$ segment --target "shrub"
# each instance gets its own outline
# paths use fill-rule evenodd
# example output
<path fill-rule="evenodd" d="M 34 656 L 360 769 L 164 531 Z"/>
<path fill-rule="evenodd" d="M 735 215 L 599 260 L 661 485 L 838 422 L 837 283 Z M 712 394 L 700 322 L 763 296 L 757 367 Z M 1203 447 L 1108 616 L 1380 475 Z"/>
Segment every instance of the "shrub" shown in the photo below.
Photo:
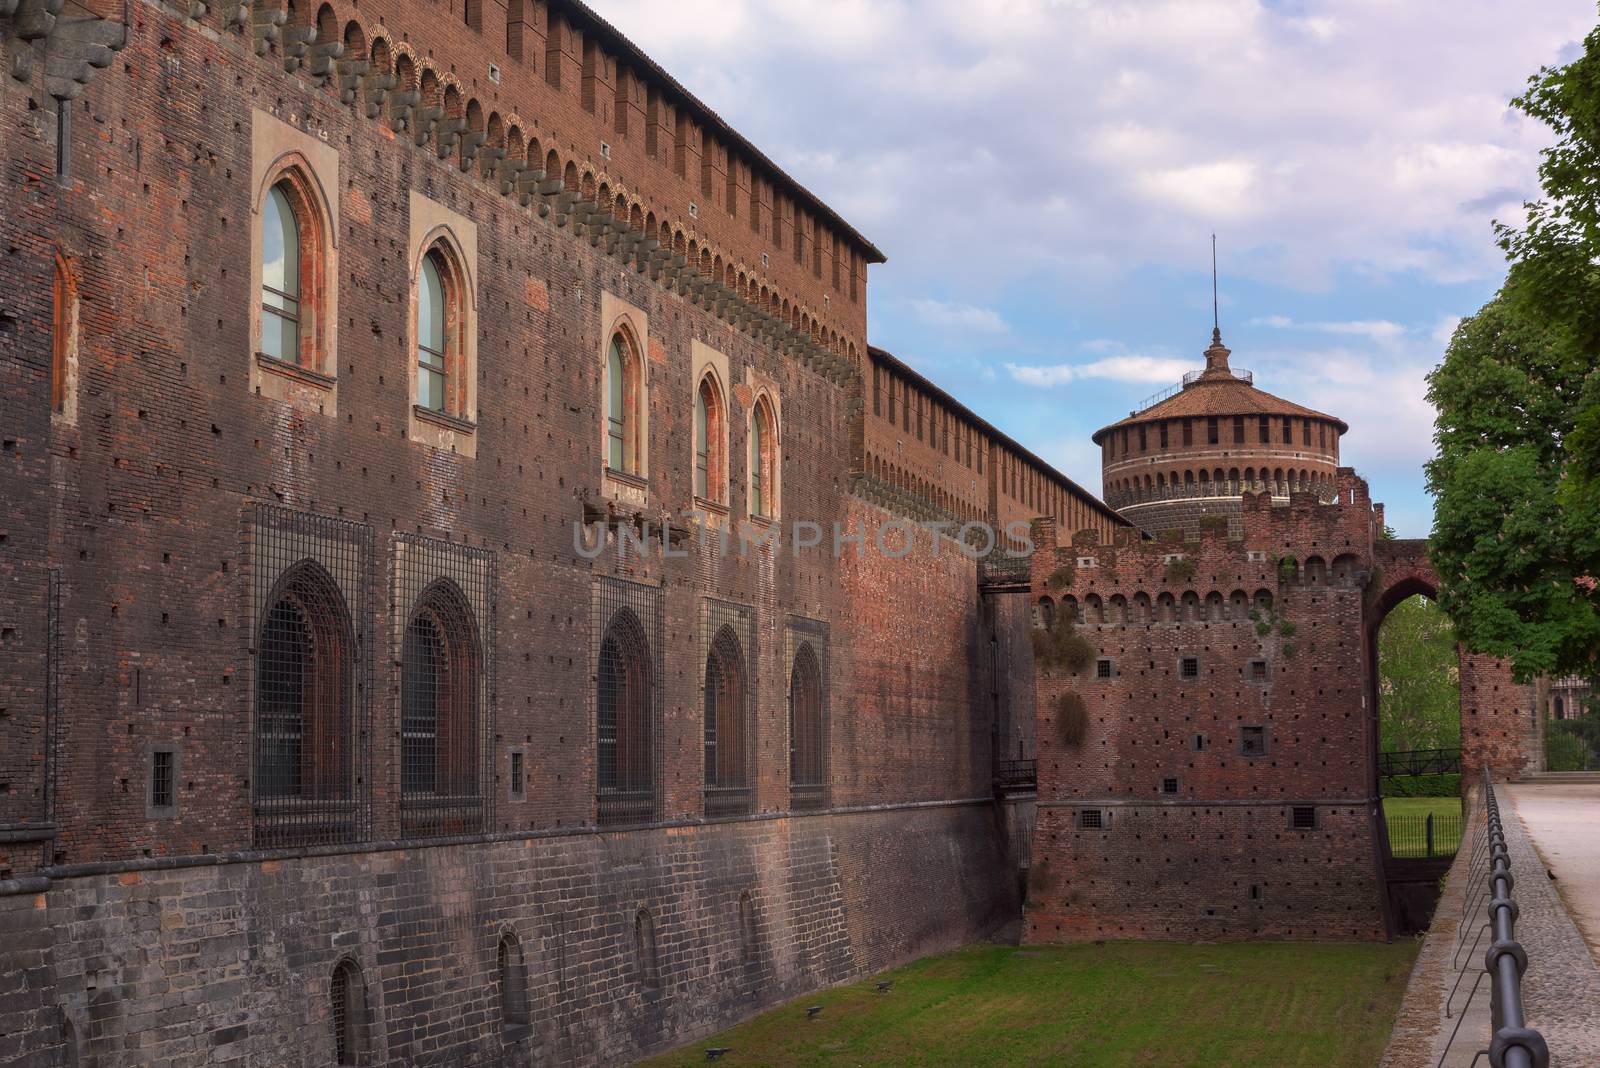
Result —
<path fill-rule="evenodd" d="M 1292 643 L 1285 643 L 1282 647 L 1282 655 L 1287 659 L 1292 659 L 1296 654 L 1296 646 Z"/>
<path fill-rule="evenodd" d="M 1280 635 L 1285 638 L 1292 638 L 1296 632 L 1297 628 L 1296 624 L 1288 620 L 1283 620 L 1278 625 L 1278 630 Z"/>
<path fill-rule="evenodd" d="M 1050 589 L 1059 590 L 1070 587 L 1075 579 L 1075 566 L 1071 564 L 1066 564 L 1053 571 L 1045 582 Z"/>
<path fill-rule="evenodd" d="M 1226 529 L 1228 522 L 1226 516 L 1216 515 L 1207 515 L 1200 518 L 1199 524 L 1202 530 L 1221 530 Z"/>
<path fill-rule="evenodd" d="M 1264 637 L 1272 631 L 1272 623 L 1270 619 L 1257 617 L 1255 625 L 1255 630 L 1258 637 Z"/>
<path fill-rule="evenodd" d="M 1077 632 L 1071 624 L 1058 620 L 1053 628 L 1046 630 L 1033 630 L 1032 639 L 1035 660 L 1047 668 L 1064 667 L 1073 672 L 1081 671 L 1092 663 L 1096 652 L 1094 646 Z"/>
<path fill-rule="evenodd" d="M 1187 558 L 1172 560 L 1167 566 L 1165 576 L 1167 582 L 1175 584 L 1186 583 L 1196 575 L 1196 566 L 1194 562 Z"/>
<path fill-rule="evenodd" d="M 1083 699 L 1077 693 L 1069 691 L 1061 694 L 1057 701 L 1057 724 L 1060 740 L 1064 745 L 1075 746 L 1081 745 L 1086 735 L 1088 722 L 1087 709 Z"/>
<path fill-rule="evenodd" d="M 1292 583 L 1298 575 L 1298 562 L 1294 556 L 1287 554 L 1278 558 L 1277 563 L 1278 578 L 1281 584 Z"/>

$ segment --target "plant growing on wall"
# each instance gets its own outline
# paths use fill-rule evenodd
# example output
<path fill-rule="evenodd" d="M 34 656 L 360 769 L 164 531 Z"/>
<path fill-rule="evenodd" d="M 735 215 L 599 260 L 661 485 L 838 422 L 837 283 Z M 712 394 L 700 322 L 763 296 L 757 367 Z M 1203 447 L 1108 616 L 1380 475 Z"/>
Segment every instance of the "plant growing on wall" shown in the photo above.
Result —
<path fill-rule="evenodd" d="M 1064 667 L 1073 672 L 1081 671 L 1092 663 L 1096 650 L 1076 629 L 1070 622 L 1059 619 L 1049 629 L 1036 629 L 1031 633 L 1036 663 L 1048 669 Z"/>
<path fill-rule="evenodd" d="M 1075 564 L 1068 563 L 1056 568 L 1046 580 L 1047 587 L 1054 590 L 1059 590 L 1069 588 L 1075 580 Z"/>
<path fill-rule="evenodd" d="M 1168 563 L 1165 573 L 1165 579 L 1170 584 L 1181 584 L 1189 582 L 1195 576 L 1197 569 L 1195 563 L 1189 558 L 1179 558 Z"/>
<path fill-rule="evenodd" d="M 1088 718 L 1086 705 L 1080 695 L 1072 691 L 1061 693 L 1057 700 L 1056 716 L 1059 739 L 1064 744 L 1070 746 L 1080 746 L 1087 734 Z"/>

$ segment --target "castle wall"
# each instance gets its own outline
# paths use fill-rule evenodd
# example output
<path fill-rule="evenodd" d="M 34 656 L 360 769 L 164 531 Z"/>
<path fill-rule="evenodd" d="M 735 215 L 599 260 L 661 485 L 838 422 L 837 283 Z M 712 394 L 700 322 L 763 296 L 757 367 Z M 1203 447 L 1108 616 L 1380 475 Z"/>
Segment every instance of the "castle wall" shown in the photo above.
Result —
<path fill-rule="evenodd" d="M 0 88 L 8 148 L 0 214 L 11 255 L 0 258 L 0 464 L 6 480 L 0 520 L 0 1065 L 56 1065 L 72 1043 L 87 1063 L 329 1063 L 331 970 L 347 957 L 367 976 L 374 1054 L 406 1064 L 616 1063 L 713 1029 L 797 993 L 980 936 L 1016 906 L 989 784 L 994 706 L 971 682 L 987 643 L 972 562 L 956 555 L 852 564 L 782 546 L 724 554 L 698 536 L 750 518 L 748 413 L 763 390 L 780 412 L 781 521 L 876 522 L 888 514 L 848 495 L 862 394 L 846 358 L 863 344 L 865 269 L 799 263 L 745 212 L 748 165 L 701 203 L 694 225 L 666 126 L 646 153 L 633 118 L 620 139 L 601 86 L 620 73 L 564 30 L 474 90 L 553 148 L 748 272 L 735 303 L 691 282 L 670 263 L 635 259 L 541 194 L 524 203 L 468 158 L 341 97 L 337 76 L 320 86 L 277 37 L 253 55 L 251 30 L 136 1 L 129 45 L 69 105 L 69 174 L 57 176 L 54 102 L 36 81 Z M 256 650 L 272 535 L 261 508 L 335 524 L 353 562 L 337 575 L 355 642 L 358 835 L 337 846 L 264 849 L 253 810 Z M 493 561 L 471 603 L 483 635 L 481 830 L 432 839 L 411 830 L 402 804 L 401 651 L 418 536 L 443 560 Z M 261 147 L 305 146 L 328 197 L 338 317 L 326 383 L 255 359 L 252 269 Z M 596 673 L 604 603 L 622 582 L 654 610 L 656 810 L 650 827 L 597 830 Z M 471 275 L 476 421 L 418 432 L 412 393 L 415 233 L 446 222 L 458 230 Z M 705 672 L 712 603 L 750 626 L 750 814 L 708 818 L 704 791 Z M 400 2 L 362 10 L 359 24 L 470 97 L 503 10 L 483 4 L 478 27 Z M 604 344 L 619 316 L 637 328 L 647 388 L 644 479 L 606 474 L 600 420 Z M 692 416 L 697 355 L 710 350 L 729 376 L 728 515 L 702 528 L 681 518 L 694 502 Z M 791 784 L 789 678 L 798 634 L 822 648 L 828 782 L 818 809 L 800 811 Z M 580 552 L 574 523 L 607 512 L 628 524 L 670 513 L 687 542 L 672 556 Z M 52 274 L 61 254 L 79 293 L 69 410 L 51 416 Z M 496 940 L 515 933 L 530 967 L 530 1035 L 508 1040 L 495 999 Z M 175 805 L 151 809 L 152 752 L 176 753 Z M 778 292 L 811 338 L 802 344 L 748 310 Z M 654 918 L 653 970 L 634 939 L 640 910 Z M 335 537 L 318 533 L 296 551 L 332 555 Z M 525 759 L 522 790 L 511 782 L 512 756 Z M 747 893 L 755 937 L 740 920 Z"/>

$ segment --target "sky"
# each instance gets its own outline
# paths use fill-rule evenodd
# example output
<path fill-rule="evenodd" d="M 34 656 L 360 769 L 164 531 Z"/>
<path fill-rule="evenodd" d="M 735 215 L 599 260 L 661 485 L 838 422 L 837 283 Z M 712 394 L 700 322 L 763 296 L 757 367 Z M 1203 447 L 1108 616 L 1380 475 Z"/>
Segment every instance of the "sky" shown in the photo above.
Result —
<path fill-rule="evenodd" d="M 1495 293 L 1506 269 L 1491 224 L 1520 222 L 1523 202 L 1538 196 L 1537 164 L 1550 133 L 1508 106 L 1539 67 L 1571 60 L 1598 19 L 1595 0 L 679 0 L 591 0 L 592 6 L 888 255 L 868 278 L 869 340 L 905 360 L 1090 490 L 1099 492 L 1099 455 L 1089 436 L 1202 363 L 1211 328 L 1211 233 L 1218 239 L 1221 327 L 1235 367 L 1253 369 L 1259 387 L 1345 419 L 1342 460 L 1367 478 L 1400 537 L 1426 537 L 1433 518 L 1421 471 L 1433 448 L 1425 381 L 1457 323 Z"/>

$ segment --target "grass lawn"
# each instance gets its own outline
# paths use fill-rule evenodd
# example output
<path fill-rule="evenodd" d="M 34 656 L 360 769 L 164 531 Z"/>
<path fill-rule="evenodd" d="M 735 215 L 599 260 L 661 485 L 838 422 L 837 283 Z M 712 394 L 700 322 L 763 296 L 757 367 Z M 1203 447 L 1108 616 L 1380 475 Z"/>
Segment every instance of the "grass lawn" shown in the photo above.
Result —
<path fill-rule="evenodd" d="M 1425 819 L 1430 814 L 1435 815 L 1434 856 L 1451 856 L 1458 847 L 1463 823 L 1461 803 L 1458 797 L 1390 797 L 1383 800 L 1385 817 L 1388 824 L 1391 849 L 1395 857 L 1427 857 Z"/>
<path fill-rule="evenodd" d="M 659 1068 L 704 1064 L 706 1047 L 731 1047 L 721 1065 L 802 1066 L 1043 1066 L 1125 1068 L 1372 1068 L 1385 1045 L 1418 946 L 1411 940 L 1392 944 L 1255 943 L 1214 945 L 1139 943 L 1022 948 L 984 943 L 917 962 L 879 977 L 796 1000 L 720 1034 L 644 1063 Z M 874 991 L 879 978 L 895 980 L 888 995 Z M 805 1007 L 823 1005 L 819 1018 L 807 1021 Z"/>

